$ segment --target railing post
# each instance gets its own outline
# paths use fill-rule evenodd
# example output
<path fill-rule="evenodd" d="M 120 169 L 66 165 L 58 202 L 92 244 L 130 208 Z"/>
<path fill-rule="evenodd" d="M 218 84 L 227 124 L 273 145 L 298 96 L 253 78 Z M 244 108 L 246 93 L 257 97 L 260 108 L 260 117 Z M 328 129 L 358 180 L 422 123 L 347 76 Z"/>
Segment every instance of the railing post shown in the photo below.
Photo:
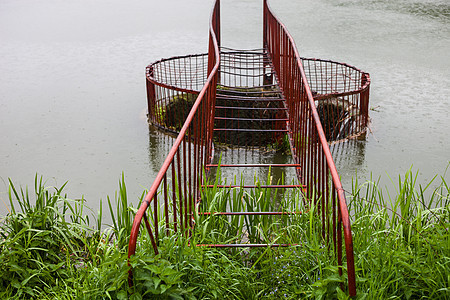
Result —
<path fill-rule="evenodd" d="M 153 123 L 155 120 L 155 114 L 156 96 L 155 87 L 154 83 L 149 80 L 153 75 L 154 69 L 153 71 L 153 66 L 149 66 L 147 69 L 146 80 L 147 97 L 148 111 L 148 117 Z"/>
<path fill-rule="evenodd" d="M 220 49 L 221 45 L 221 35 L 220 16 L 220 0 L 217 0 L 216 2 L 215 17 L 215 26 L 214 30 L 216 37 L 217 45 Z"/>
<path fill-rule="evenodd" d="M 369 94 L 370 84 L 361 94 L 361 113 L 363 117 L 363 125 L 365 128 L 368 124 L 369 101 Z M 366 85 L 369 80 L 370 82 L 370 78 L 368 73 L 362 73 L 361 83 L 361 87 L 362 86 Z"/>
<path fill-rule="evenodd" d="M 263 49 L 267 49 L 267 28 L 268 24 L 267 15 L 267 0 L 263 0 Z"/>

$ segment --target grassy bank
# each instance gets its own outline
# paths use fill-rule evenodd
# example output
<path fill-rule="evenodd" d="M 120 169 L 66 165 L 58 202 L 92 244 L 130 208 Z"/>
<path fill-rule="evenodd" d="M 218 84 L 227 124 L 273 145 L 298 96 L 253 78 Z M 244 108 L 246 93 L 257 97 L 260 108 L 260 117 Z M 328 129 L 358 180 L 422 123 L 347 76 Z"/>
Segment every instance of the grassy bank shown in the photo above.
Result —
<path fill-rule="evenodd" d="M 320 237 L 321 226 L 315 217 L 314 207 L 303 208 L 303 199 L 300 193 L 277 195 L 278 205 L 287 210 L 304 210 L 306 213 L 290 218 L 230 219 L 222 217 L 196 217 L 195 240 L 190 242 L 175 233 L 160 240 L 160 254 L 155 256 L 145 233 L 139 237 L 138 251 L 131 262 L 134 269 L 134 288 L 128 288 L 127 242 L 135 209 L 129 203 L 123 178 L 114 199 L 107 199 L 106 210 L 94 214 L 86 207 L 83 200 L 71 200 L 64 193 L 64 187 L 49 187 L 37 176 L 33 192 L 15 186 L 10 182 L 10 213 L 1 219 L 0 238 L 0 298 L 71 299 L 275 299 L 285 298 L 346 299 L 345 293 L 340 289 L 340 283 L 346 280 L 338 276 L 337 264 Z M 449 187 L 442 176 L 435 178 L 433 184 L 438 187 L 432 190 L 429 184 L 419 185 L 416 174 L 409 172 L 396 181 L 396 195 L 388 194 L 374 182 L 354 183 L 353 192 L 346 195 L 351 215 L 357 280 L 358 299 L 450 299 L 450 210 Z M 224 205 L 234 209 L 271 206 L 273 196 L 263 189 L 248 193 L 231 190 L 206 190 L 204 211 L 218 211 Z M 206 243 L 219 240 L 226 242 L 241 240 L 298 243 L 297 246 L 286 248 L 268 248 L 253 250 L 222 250 L 196 247 L 194 243 Z M 111 214 L 112 225 L 106 229 L 100 230 L 104 213 Z M 253 231 L 247 230 L 249 224 L 253 225 Z"/>

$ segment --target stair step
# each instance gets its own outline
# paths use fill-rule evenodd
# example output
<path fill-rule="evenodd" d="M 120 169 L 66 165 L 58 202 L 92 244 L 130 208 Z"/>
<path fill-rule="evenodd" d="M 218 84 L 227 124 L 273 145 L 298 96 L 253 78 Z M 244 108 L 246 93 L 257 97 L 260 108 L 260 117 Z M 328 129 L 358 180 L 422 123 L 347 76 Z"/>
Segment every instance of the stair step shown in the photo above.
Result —
<path fill-rule="evenodd" d="M 253 91 L 237 90 L 235 87 L 234 89 L 226 90 L 220 90 L 220 88 L 217 92 L 218 95 L 229 95 L 231 94 L 233 96 L 240 95 L 244 95 L 246 96 L 254 94 L 256 95 L 265 94 L 279 94 L 282 92 L 279 90 L 269 90 L 257 91 Z M 224 73 L 226 72 L 221 72 Z"/>
<path fill-rule="evenodd" d="M 298 168 L 302 166 L 299 164 L 221 164 L 220 167 L 264 167 L 296 167 Z M 207 164 L 206 167 L 217 167 L 220 165 L 216 164 Z"/>
<path fill-rule="evenodd" d="M 232 90 L 247 90 L 251 87 L 228 86 L 230 85 L 219 84 L 218 87 L 217 91 L 218 93 L 223 91 Z M 266 88 L 266 90 L 275 91 L 277 91 L 281 93 L 281 91 L 278 84 L 268 84 L 264 85 L 255 87 L 258 88 Z M 275 74 L 270 67 L 266 67 L 267 70 L 271 72 L 270 73 L 265 75 L 271 75 Z M 254 68 L 236 67 L 239 69 L 260 69 L 260 67 Z M 226 60 L 222 58 L 222 63 Z M 236 60 L 232 60 L 233 62 Z"/>
<path fill-rule="evenodd" d="M 286 118 L 276 119 L 272 119 L 268 118 L 264 119 L 265 118 L 261 119 L 245 118 L 240 118 L 222 117 L 216 117 L 213 119 L 218 120 L 224 120 L 241 121 L 277 121 L 286 121 L 290 120 Z"/>
<path fill-rule="evenodd" d="M 285 110 L 286 112 L 287 108 L 282 107 L 278 108 L 270 108 L 250 107 L 246 107 L 228 106 L 215 106 L 216 109 L 227 109 L 244 110 Z"/>
<path fill-rule="evenodd" d="M 247 97 L 243 96 L 223 95 L 217 95 L 216 98 L 218 100 L 247 101 L 252 101 L 257 102 L 255 101 L 266 102 L 274 102 L 285 101 L 285 99 L 284 98 L 276 97 Z"/>
<path fill-rule="evenodd" d="M 237 216 L 246 215 L 295 215 L 304 213 L 300 211 L 299 211 L 297 212 L 199 212 L 198 215 L 208 216 L 209 215 L 215 216 L 218 215 Z"/>
<path fill-rule="evenodd" d="M 200 247 L 219 248 L 229 248 L 248 247 L 285 247 L 296 246 L 300 244 L 198 244 L 195 246 Z"/>
<path fill-rule="evenodd" d="M 305 185 L 203 185 L 200 187 L 205 188 L 203 187 L 211 188 L 215 187 L 220 188 L 258 188 L 256 187 L 263 188 L 304 188 L 307 186 Z"/>
<path fill-rule="evenodd" d="M 288 132 L 288 130 L 286 129 L 256 129 L 238 128 L 214 128 L 213 131 L 231 131 L 250 132 Z"/>

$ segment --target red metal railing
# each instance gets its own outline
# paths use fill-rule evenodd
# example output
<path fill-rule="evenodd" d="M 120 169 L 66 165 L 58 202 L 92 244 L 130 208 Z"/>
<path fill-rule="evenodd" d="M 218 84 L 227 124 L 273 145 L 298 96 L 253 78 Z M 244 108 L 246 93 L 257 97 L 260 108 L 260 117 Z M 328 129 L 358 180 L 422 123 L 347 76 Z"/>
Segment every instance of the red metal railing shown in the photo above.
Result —
<path fill-rule="evenodd" d="M 186 232 L 192 227 L 193 212 L 195 208 L 195 201 L 200 195 L 200 184 L 202 180 L 203 167 L 210 162 L 212 154 L 212 139 L 216 90 L 219 73 L 220 55 L 218 41 L 220 37 L 220 0 L 216 0 L 210 21 L 208 59 L 208 77 L 189 113 L 172 148 L 135 216 L 131 231 L 128 250 L 129 259 L 136 252 L 136 245 L 141 223 L 143 219 L 155 252 L 158 253 L 157 243 L 159 234 L 160 222 L 164 222 L 166 235 L 170 230 Z M 150 225 L 147 210 L 153 204 L 153 213 L 151 217 L 153 222 L 153 229 Z M 152 84 L 147 84 L 148 92 L 153 94 L 154 90 Z M 164 221 L 160 220 L 159 209 L 164 211 Z M 129 272 L 129 284 L 132 285 L 132 270 Z"/>
<path fill-rule="evenodd" d="M 273 14 L 266 1 L 264 0 L 263 45 L 271 58 L 278 80 L 287 102 L 289 134 L 292 152 L 295 162 L 302 165 L 298 175 L 303 184 L 307 185 L 306 191 L 308 198 L 314 201 L 319 208 L 322 225 L 323 238 L 328 242 L 331 234 L 339 265 L 343 265 L 342 246 L 342 234 L 344 237 L 348 279 L 349 296 L 356 296 L 356 288 L 352 238 L 350 221 L 344 191 L 338 175 L 316 107 L 312 93 L 308 84 L 301 60 L 293 39 L 284 26 Z M 342 267 L 338 269 L 342 275 Z"/>

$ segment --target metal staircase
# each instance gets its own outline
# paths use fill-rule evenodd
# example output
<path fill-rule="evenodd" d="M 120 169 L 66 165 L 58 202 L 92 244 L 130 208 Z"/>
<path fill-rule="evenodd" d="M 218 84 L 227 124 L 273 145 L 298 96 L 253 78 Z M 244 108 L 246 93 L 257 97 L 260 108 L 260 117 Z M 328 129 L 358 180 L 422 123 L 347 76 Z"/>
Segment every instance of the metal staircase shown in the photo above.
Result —
<path fill-rule="evenodd" d="M 283 24 L 273 14 L 266 0 L 263 0 L 263 49 L 237 50 L 220 46 L 220 0 L 216 0 L 211 16 L 208 53 L 175 57 L 158 61 L 147 67 L 146 74 L 149 123 L 178 135 L 154 182 L 136 214 L 130 237 L 128 256 L 134 255 L 138 247 L 138 237 L 143 220 L 155 253 L 158 254 L 158 243 L 162 236 L 180 232 L 189 238 L 195 230 L 196 218 L 257 218 L 294 218 L 306 212 L 279 208 L 275 198 L 267 208 L 256 210 L 251 206 L 235 209 L 224 207 L 220 210 L 203 210 L 205 201 L 201 196 L 210 189 L 217 191 L 283 191 L 294 190 L 301 194 L 306 207 L 314 204 L 316 217 L 321 224 L 321 237 L 324 243 L 330 245 L 342 275 L 345 263 L 350 297 L 356 295 L 356 287 L 351 228 L 344 191 L 328 145 L 331 140 L 354 137 L 364 134 L 367 124 L 370 79 L 369 75 L 352 66 L 327 60 L 301 58 L 293 40 Z M 291 176 L 290 182 L 268 180 L 265 184 L 241 181 L 228 183 L 207 181 L 208 175 L 214 175 L 218 168 L 232 174 L 239 174 L 250 170 L 267 174 L 276 169 L 282 169 Z M 302 242 L 278 243 L 260 239 L 255 242 L 243 234 L 238 240 L 197 245 L 216 248 L 245 247 L 278 247 L 294 245 Z M 278 162 L 266 161 L 256 154 L 261 149 L 277 147 L 281 145 L 290 150 L 291 159 Z M 133 284 L 131 268 L 129 282 Z"/>
<path fill-rule="evenodd" d="M 248 163 L 246 152 L 284 142 L 288 133 L 287 125 L 288 119 L 286 101 L 274 75 L 270 58 L 263 49 L 241 50 L 221 48 L 221 62 L 220 66 L 221 82 L 218 84 L 214 117 L 213 141 L 216 146 L 215 151 L 221 153 L 215 155 L 211 163 L 206 165 L 206 169 L 214 173 L 218 167 L 225 168 L 227 174 L 240 174 L 242 169 L 262 169 L 269 170 L 275 168 L 290 168 L 299 169 L 301 164 L 289 163 L 278 164 L 268 163 Z M 297 189 L 301 192 L 305 191 L 305 186 L 295 177 L 296 184 L 283 184 L 279 182 L 272 184 L 251 184 L 243 182 L 239 184 L 216 184 L 202 185 L 201 188 L 234 189 L 240 190 L 259 189 L 277 189 L 283 191 L 287 189 Z M 294 215 L 303 213 L 296 211 L 226 211 L 203 212 L 199 211 L 197 215 L 210 218 L 227 216 L 231 217 L 252 216 L 283 216 Z M 240 241 L 224 244 L 199 244 L 198 246 L 225 248 L 238 247 L 285 247 L 292 244 L 264 243 L 252 243 L 248 240 L 244 243 Z M 230 147 L 238 150 L 239 154 L 227 151 Z M 228 164 L 218 162 L 230 160 Z M 228 159 L 230 155 L 235 157 Z"/>

